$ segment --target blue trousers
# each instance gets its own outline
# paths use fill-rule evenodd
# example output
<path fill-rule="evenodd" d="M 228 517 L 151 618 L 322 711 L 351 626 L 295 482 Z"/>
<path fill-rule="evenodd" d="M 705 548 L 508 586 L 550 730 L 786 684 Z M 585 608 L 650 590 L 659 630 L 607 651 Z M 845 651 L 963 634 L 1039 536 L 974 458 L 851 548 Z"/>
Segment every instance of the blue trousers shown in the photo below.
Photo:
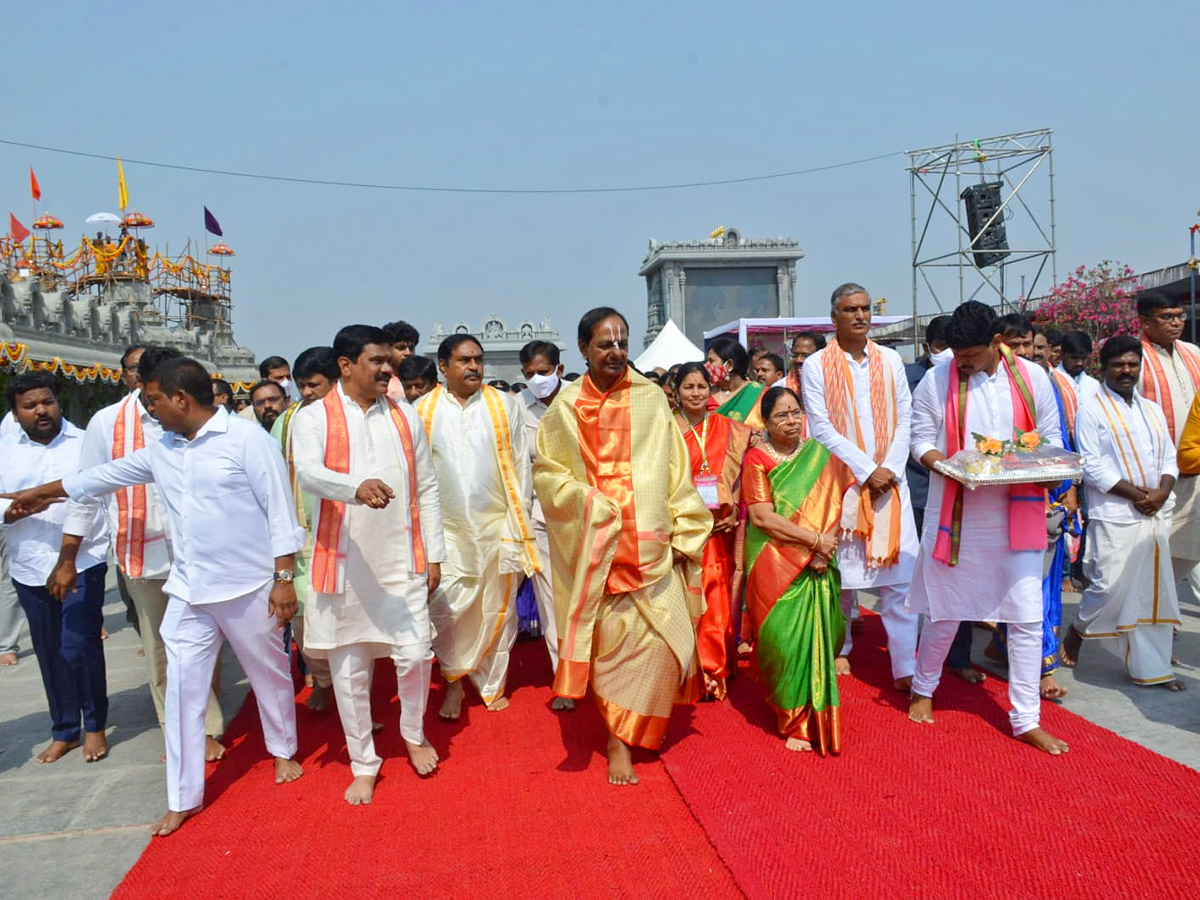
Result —
<path fill-rule="evenodd" d="M 60 604 L 44 586 L 31 586 L 13 581 L 20 604 L 26 615 L 49 706 L 53 740 L 73 742 L 81 739 L 81 721 L 86 732 L 100 732 L 105 729 L 108 709 L 105 660 L 101 638 L 106 564 L 102 563 L 80 572 L 73 589 Z"/>

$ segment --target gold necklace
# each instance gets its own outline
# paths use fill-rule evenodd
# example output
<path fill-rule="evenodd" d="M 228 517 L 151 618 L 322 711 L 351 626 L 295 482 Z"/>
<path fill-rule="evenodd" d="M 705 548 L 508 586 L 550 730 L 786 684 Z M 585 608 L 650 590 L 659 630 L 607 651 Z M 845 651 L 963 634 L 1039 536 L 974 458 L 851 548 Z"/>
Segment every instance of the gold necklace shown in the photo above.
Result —
<path fill-rule="evenodd" d="M 804 442 L 800 441 L 792 452 L 788 454 L 781 454 L 769 439 L 760 445 L 777 463 L 787 462 L 796 457 L 802 447 Z"/>

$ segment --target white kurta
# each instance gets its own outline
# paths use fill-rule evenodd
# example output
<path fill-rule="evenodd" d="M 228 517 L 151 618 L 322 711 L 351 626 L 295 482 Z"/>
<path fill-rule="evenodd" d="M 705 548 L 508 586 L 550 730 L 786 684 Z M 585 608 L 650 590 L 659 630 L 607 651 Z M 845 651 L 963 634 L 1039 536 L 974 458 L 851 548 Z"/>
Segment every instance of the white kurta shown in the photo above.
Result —
<path fill-rule="evenodd" d="M 1081 371 L 1075 376 L 1071 376 L 1060 363 L 1056 370 L 1072 381 L 1080 404 L 1084 403 L 1097 393 L 1100 388 L 1100 382 L 1085 371 Z"/>
<path fill-rule="evenodd" d="M 298 481 L 306 493 L 345 503 L 339 552 L 344 564 L 344 593 L 318 593 L 312 585 L 305 611 L 305 650 L 320 657 L 332 649 L 353 644 L 372 644 L 376 656 L 390 656 L 393 647 L 426 644 L 432 640 L 425 575 L 413 573 L 410 556 L 409 468 L 386 399 L 379 399 L 366 412 L 343 392 L 340 383 L 335 388 L 343 404 L 349 436 L 350 473 L 338 473 L 324 466 L 327 417 L 323 401 L 312 403 L 295 413 L 292 426 L 293 457 Z M 427 441 L 411 406 L 399 404 L 413 437 L 421 531 L 428 562 L 441 562 L 445 557 L 438 486 Z M 396 494 L 384 509 L 372 509 L 354 500 L 358 486 L 369 478 L 382 479 Z"/>
<path fill-rule="evenodd" d="M 1183 345 L 1184 353 L 1190 350 L 1194 358 L 1200 359 L 1200 347 L 1184 341 L 1176 341 L 1174 351 L 1169 353 L 1160 345 L 1151 342 L 1154 352 L 1170 383 L 1170 409 L 1162 408 L 1162 412 L 1173 429 L 1177 441 L 1182 434 L 1196 392 L 1196 388 L 1178 346 Z M 1197 477 L 1188 476 L 1179 479 L 1175 487 L 1170 543 L 1171 555 L 1181 560 L 1200 561 L 1200 517 L 1197 513 Z M 1143 361 L 1137 389 L 1144 396 L 1148 366 Z"/>
<path fill-rule="evenodd" d="M 850 467 L 859 485 L 863 484 L 877 467 L 874 457 L 876 451 L 870 397 L 869 363 L 866 356 L 858 363 L 835 342 L 806 359 L 802 371 L 802 388 L 810 434 Z M 898 477 L 901 505 L 900 557 L 896 565 L 887 568 L 867 567 L 864 541 L 860 539 L 844 539 L 839 545 L 837 556 L 843 590 L 907 584 L 911 579 L 919 546 L 908 488 L 906 472 L 910 438 L 912 402 L 902 360 L 896 352 L 886 347 L 880 347 L 884 362 L 891 367 L 896 388 L 897 420 L 892 442 L 882 465 Z M 840 351 L 845 354 L 854 385 L 855 404 L 865 447 L 860 449 L 855 438 L 841 435 L 829 420 L 824 379 L 823 354 Z"/>
<path fill-rule="evenodd" d="M 932 470 L 920 551 L 907 604 L 910 611 L 927 615 L 932 620 L 1019 622 L 1041 622 L 1042 616 L 1043 551 L 1010 551 L 1009 522 L 1010 491 L 1006 486 L 986 487 L 964 492 L 961 539 L 957 566 L 950 566 L 932 558 L 947 479 Z M 1009 440 L 1013 434 L 1012 385 L 1002 363 L 991 376 L 981 372 L 969 377 L 966 431 Z M 931 449 L 946 450 L 945 413 L 951 365 L 942 362 L 930 371 L 913 394 L 912 453 L 917 460 Z M 1048 375 L 1039 367 L 1028 363 L 1024 369 L 1035 397 L 1037 428 L 1046 443 L 1062 446 L 1058 409 Z"/>

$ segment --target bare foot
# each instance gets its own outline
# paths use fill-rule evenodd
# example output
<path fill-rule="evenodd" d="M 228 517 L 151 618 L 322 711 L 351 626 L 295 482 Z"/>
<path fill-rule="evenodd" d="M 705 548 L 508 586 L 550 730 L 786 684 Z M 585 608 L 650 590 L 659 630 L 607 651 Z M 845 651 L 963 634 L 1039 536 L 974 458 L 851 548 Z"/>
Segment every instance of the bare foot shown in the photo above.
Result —
<path fill-rule="evenodd" d="M 812 752 L 812 746 L 809 741 L 794 737 L 790 737 L 786 739 L 785 746 L 788 751 Z"/>
<path fill-rule="evenodd" d="M 910 675 L 899 678 L 894 681 L 894 689 L 901 692 L 908 693 L 911 689 L 913 676 Z"/>
<path fill-rule="evenodd" d="M 83 744 L 83 753 L 85 761 L 89 763 L 99 761 L 103 759 L 108 755 L 108 751 L 105 734 L 102 732 L 86 732 Z"/>
<path fill-rule="evenodd" d="M 491 712 L 500 711 L 508 708 L 509 704 L 508 698 L 501 696 L 486 704 L 486 709 Z"/>
<path fill-rule="evenodd" d="M 314 688 L 314 681 L 313 677 L 311 673 L 304 675 L 304 683 L 306 688 Z"/>
<path fill-rule="evenodd" d="M 1165 690 L 1173 692 L 1180 692 L 1186 690 L 1186 685 L 1177 679 L 1175 679 L 1170 681 L 1162 683 L 1162 686 Z"/>
<path fill-rule="evenodd" d="M 3 653 L 0 653 L 0 666 L 12 666 L 17 664 L 18 660 L 18 655 L 14 652 L 7 652 Z"/>
<path fill-rule="evenodd" d="M 981 683 L 986 680 L 986 675 L 973 667 L 968 666 L 964 668 L 949 668 L 948 671 L 970 684 L 976 684 Z"/>
<path fill-rule="evenodd" d="M 1047 674 L 1042 677 L 1040 683 L 1040 694 L 1042 698 L 1051 700 L 1058 699 L 1066 696 L 1069 689 L 1057 681 L 1053 674 Z"/>
<path fill-rule="evenodd" d="M 328 708 L 332 691 L 332 687 L 313 686 L 312 691 L 306 701 L 306 707 L 310 710 L 316 712 L 322 712 Z"/>
<path fill-rule="evenodd" d="M 1060 650 L 1060 659 L 1063 666 L 1069 668 L 1074 668 L 1078 660 L 1082 642 L 1082 637 L 1072 624 L 1068 625 L 1062 640 Z"/>
<path fill-rule="evenodd" d="M 608 739 L 607 749 L 608 763 L 608 779 L 610 784 L 621 786 L 626 785 L 634 785 L 638 784 L 638 778 L 633 769 L 630 748 L 617 737 L 610 735 Z"/>
<path fill-rule="evenodd" d="M 1039 727 L 1016 736 L 1018 740 L 1025 742 L 1038 749 L 1053 755 L 1058 755 L 1068 751 L 1068 744 L 1054 737 Z"/>
<path fill-rule="evenodd" d="M 843 656 L 837 656 L 835 659 L 835 674 L 840 676 L 851 674 L 851 667 L 848 658 Z"/>
<path fill-rule="evenodd" d="M 911 721 L 915 723 L 923 723 L 934 724 L 932 698 L 914 694 L 910 695 L 910 702 L 908 715 Z"/>
<path fill-rule="evenodd" d="M 376 776 L 356 776 L 344 793 L 344 798 L 349 805 L 362 805 L 371 804 Z"/>
<path fill-rule="evenodd" d="M 444 701 L 439 711 L 439 716 L 444 719 L 452 721 L 457 720 L 461 713 L 464 691 L 461 681 L 448 682 Z"/>
<path fill-rule="evenodd" d="M 37 763 L 53 763 L 70 751 L 81 746 L 80 741 L 76 740 L 72 741 L 59 741 L 55 740 L 44 750 L 36 756 Z"/>
<path fill-rule="evenodd" d="M 205 758 L 206 762 L 213 762 L 220 761 L 225 756 L 226 748 L 214 737 L 210 735 L 206 737 Z"/>
<path fill-rule="evenodd" d="M 439 756 L 436 750 L 425 740 L 420 745 L 405 741 L 411 763 L 419 775 L 424 776 L 432 774 L 438 768 Z"/>
<path fill-rule="evenodd" d="M 996 662 L 1007 665 L 1007 656 L 994 640 L 988 643 L 984 648 L 983 653 L 985 657 Z"/>
<path fill-rule="evenodd" d="M 100 640 L 107 640 L 108 636 L 109 636 L 106 628 L 102 627 L 100 633 Z"/>
<path fill-rule="evenodd" d="M 274 761 L 275 767 L 275 783 L 280 784 L 295 781 L 304 773 L 301 764 L 295 760 L 276 757 Z"/>
<path fill-rule="evenodd" d="M 181 812 L 168 811 L 164 816 L 151 826 L 151 836 L 164 837 L 179 829 L 184 822 L 201 811 L 203 807 L 199 806 L 192 809 Z"/>
<path fill-rule="evenodd" d="M 564 697 L 553 697 L 551 704 L 551 709 L 555 711 L 570 711 L 576 709 L 576 704 L 574 698 Z"/>

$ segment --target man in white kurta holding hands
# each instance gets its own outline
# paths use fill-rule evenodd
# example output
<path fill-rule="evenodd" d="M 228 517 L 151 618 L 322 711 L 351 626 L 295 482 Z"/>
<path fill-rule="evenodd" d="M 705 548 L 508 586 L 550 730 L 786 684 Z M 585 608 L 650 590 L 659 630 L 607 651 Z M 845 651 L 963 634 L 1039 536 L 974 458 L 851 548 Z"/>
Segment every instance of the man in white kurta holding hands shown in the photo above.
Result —
<path fill-rule="evenodd" d="M 1088 510 L 1088 537 L 1083 565 L 1087 582 L 1077 615 L 1063 639 L 1062 657 L 1065 664 L 1073 667 L 1084 638 L 1100 640 L 1123 661 L 1129 678 L 1136 684 L 1161 685 L 1172 691 L 1184 690 L 1171 668 L 1173 628 L 1180 625 L 1180 611 L 1172 571 L 1169 543 L 1173 502 L 1172 492 L 1178 472 L 1175 449 L 1162 409 L 1135 392 L 1143 359 L 1143 347 L 1136 338 L 1124 334 L 1109 339 L 1100 350 L 1103 384 L 1099 392 L 1079 408 L 1075 437 L 1083 458 Z"/>
<path fill-rule="evenodd" d="M 469 677 L 489 711 L 506 709 L 505 687 L 510 653 L 517 631 L 515 598 L 522 574 L 531 575 L 540 569 L 531 519 L 532 481 L 530 454 L 521 406 L 513 396 L 483 385 L 483 350 L 474 336 L 458 334 L 446 338 L 438 348 L 438 366 L 446 382 L 422 398 L 416 408 L 431 446 L 438 481 L 446 543 L 446 562 L 440 587 L 430 597 L 430 611 L 435 631 L 434 648 L 448 687 L 440 716 L 455 720 L 461 712 L 464 677 Z"/>
<path fill-rule="evenodd" d="M 932 702 L 949 648 L 962 621 L 991 621 L 1008 623 L 1010 721 L 1015 737 L 1051 754 L 1063 753 L 1068 746 L 1040 728 L 1040 678 L 1042 655 L 1042 592 L 1043 562 L 1047 543 L 1044 487 L 1036 485 L 984 486 L 971 491 L 941 475 L 937 465 L 960 450 L 972 448 L 974 434 L 1009 442 L 1020 432 L 1037 432 L 1048 445 L 1061 446 L 1058 410 L 1046 373 L 1020 359 L 1003 343 L 999 321 L 990 307 L 969 300 L 954 311 L 945 336 L 955 358 L 934 367 L 913 394 L 912 456 L 932 471 L 924 530 L 908 603 L 909 611 L 927 616 L 912 686 L 909 715 L 914 722 L 933 723 Z"/>
<path fill-rule="evenodd" d="M 319 500 L 310 570 L 310 594 L 305 606 L 305 650 L 329 661 L 336 700 L 350 756 L 353 779 L 344 796 L 351 805 L 369 804 L 382 761 L 375 751 L 370 704 L 371 676 L 375 658 L 390 657 L 396 666 L 401 731 L 414 769 L 423 776 L 435 771 L 439 756 L 425 738 L 423 725 L 432 671 L 432 636 L 428 606 L 429 592 L 437 587 L 444 552 L 438 489 L 428 446 L 412 407 L 386 396 L 391 374 L 388 342 L 381 328 L 354 324 L 339 330 L 332 347 L 341 373 L 339 383 L 322 399 L 295 413 L 292 444 L 297 479 L 302 489 Z"/>
<path fill-rule="evenodd" d="M 914 670 L 919 618 L 904 609 L 919 543 L 906 480 L 910 428 L 911 400 L 903 363 L 897 352 L 868 340 L 872 311 L 869 293 L 856 283 L 839 285 L 831 297 L 831 317 L 836 329 L 835 340 L 806 360 L 801 375 L 810 433 L 851 469 L 857 481 L 845 492 L 838 562 L 841 574 L 843 612 L 849 622 L 858 589 L 878 589 L 895 687 L 908 691 Z M 850 627 L 835 664 L 840 675 L 849 673 Z"/>

